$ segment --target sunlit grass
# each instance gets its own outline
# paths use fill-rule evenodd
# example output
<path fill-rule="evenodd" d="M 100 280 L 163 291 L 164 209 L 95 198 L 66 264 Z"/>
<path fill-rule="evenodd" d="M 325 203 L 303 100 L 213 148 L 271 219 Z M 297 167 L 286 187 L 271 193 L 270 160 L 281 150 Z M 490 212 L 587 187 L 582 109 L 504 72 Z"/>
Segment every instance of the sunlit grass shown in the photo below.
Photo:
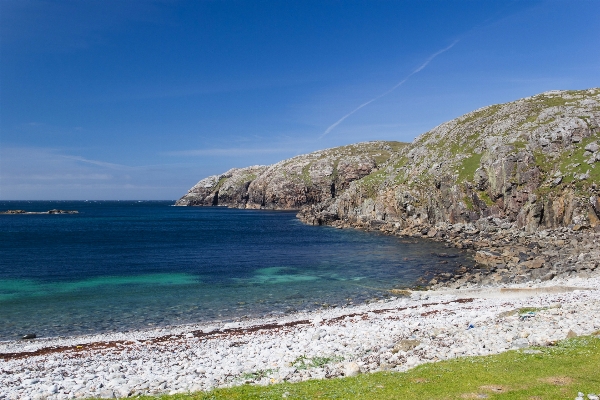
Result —
<path fill-rule="evenodd" d="M 588 336 L 563 341 L 554 347 L 537 348 L 538 352 L 511 351 L 491 356 L 461 358 L 422 365 L 405 373 L 387 372 L 360 375 L 356 377 L 325 380 L 315 380 L 292 384 L 287 383 L 264 386 L 247 385 L 192 394 L 166 395 L 158 398 L 166 400 L 251 399 L 425 399 L 462 399 L 477 398 L 500 399 L 542 399 L 546 400 L 575 398 L 578 392 L 591 393 L 600 393 L 600 338 Z"/>

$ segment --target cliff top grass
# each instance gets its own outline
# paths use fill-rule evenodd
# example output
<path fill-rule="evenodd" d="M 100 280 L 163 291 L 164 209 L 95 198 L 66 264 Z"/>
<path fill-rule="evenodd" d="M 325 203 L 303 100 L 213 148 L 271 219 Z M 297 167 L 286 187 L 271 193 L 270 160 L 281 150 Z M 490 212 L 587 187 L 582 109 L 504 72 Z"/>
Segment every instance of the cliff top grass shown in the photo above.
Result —
<path fill-rule="evenodd" d="M 184 394 L 158 397 L 165 400 L 252 399 L 411 399 L 419 398 L 430 399 L 474 399 L 478 398 L 499 399 L 556 399 L 575 398 L 578 392 L 599 394 L 600 388 L 600 375 L 597 370 L 600 363 L 600 337 L 584 336 L 563 341 L 552 347 L 535 348 L 536 352 L 510 351 L 492 356 L 460 358 L 422 365 L 404 373 L 388 372 L 360 375 L 356 377 L 325 380 L 315 380 L 292 384 L 288 383 L 259 386 L 248 385 L 216 390 L 206 393 Z M 155 397 L 143 397 L 148 400 Z"/>
<path fill-rule="evenodd" d="M 315 152 L 297 156 L 279 162 L 284 166 L 288 166 L 300 162 L 304 162 L 300 173 L 294 173 L 288 174 L 284 172 L 286 178 L 293 179 L 304 182 L 307 185 L 312 185 L 312 180 L 309 172 L 314 163 L 327 158 L 331 159 L 331 163 L 333 166 L 332 178 L 337 177 L 338 172 L 337 170 L 340 160 L 346 157 L 363 156 L 372 158 L 378 166 L 383 164 L 390 159 L 391 156 L 409 145 L 409 143 L 394 141 L 374 141 L 370 142 L 364 142 L 343 146 L 321 150 Z"/>
<path fill-rule="evenodd" d="M 313 161 L 317 161 L 326 158 L 338 158 L 350 156 L 357 156 L 364 155 L 374 157 L 378 164 L 385 162 L 392 154 L 398 152 L 411 143 L 392 141 L 372 141 L 370 142 L 363 142 L 342 146 L 320 150 L 313 152 L 296 156 L 282 161 L 279 163 L 288 164 L 303 159 Z"/>
<path fill-rule="evenodd" d="M 574 145 L 566 145 L 555 154 L 546 154 L 547 150 L 536 145 L 537 135 L 550 129 L 546 126 L 559 118 L 579 118 L 590 126 L 588 113 L 593 114 L 596 106 L 591 107 L 590 102 L 598 98 L 598 89 L 577 91 L 557 91 L 544 93 L 512 102 L 487 106 L 440 125 L 418 137 L 408 146 L 402 148 L 378 169 L 386 171 L 385 178 L 379 170 L 376 177 L 367 176 L 356 182 L 367 196 L 373 198 L 379 189 L 378 184 L 404 185 L 410 189 L 426 186 L 431 186 L 433 182 L 453 176 L 456 183 L 473 183 L 477 169 L 489 167 L 499 151 L 514 154 L 521 152 L 531 154 L 542 173 L 542 181 L 548 182 L 538 189 L 540 195 L 561 191 L 565 185 L 573 185 L 578 193 L 584 190 L 588 182 L 597 182 L 600 175 L 600 164 L 585 164 L 584 146 L 590 142 L 598 139 L 598 132 Z M 558 171 L 563 176 L 562 185 L 551 186 L 549 177 Z M 575 179 L 576 175 L 586 174 L 589 169 L 589 179 L 582 181 Z M 489 206 L 495 203 L 485 194 L 484 203 Z M 509 180 L 516 182 L 515 170 Z M 465 203 L 470 210 L 471 201 L 466 199 Z"/>
<path fill-rule="evenodd" d="M 525 148 L 530 135 L 535 129 L 553 122 L 555 118 L 564 114 L 565 106 L 579 107 L 588 99 L 595 99 L 599 96 L 597 88 L 588 90 L 548 92 L 512 102 L 487 106 L 471 112 L 439 126 L 419 136 L 406 150 L 421 146 L 427 149 L 426 155 L 428 160 L 443 161 L 450 164 L 449 169 L 455 169 L 458 174 L 458 181 L 472 181 L 474 173 L 481 158 L 478 154 L 487 151 L 483 142 L 485 138 L 496 138 L 498 143 L 512 144 L 517 151 Z M 422 169 L 422 159 L 414 159 L 414 165 Z M 579 118 L 588 123 L 589 116 L 583 115 L 575 115 Z M 428 175 L 429 171 L 423 170 L 422 175 Z M 546 112 L 545 117 L 541 119 L 542 112 Z"/>

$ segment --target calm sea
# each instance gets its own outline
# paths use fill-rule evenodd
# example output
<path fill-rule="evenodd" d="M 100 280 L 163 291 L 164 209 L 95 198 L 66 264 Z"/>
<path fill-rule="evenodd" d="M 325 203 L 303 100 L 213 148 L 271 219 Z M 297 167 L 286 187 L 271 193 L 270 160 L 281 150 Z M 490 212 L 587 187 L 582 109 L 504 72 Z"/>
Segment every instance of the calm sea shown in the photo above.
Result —
<path fill-rule="evenodd" d="M 27 333 L 34 333 L 41 337 L 116 331 L 215 320 L 272 315 L 359 302 L 385 296 L 389 288 L 411 286 L 427 271 L 454 268 L 459 264 L 472 263 L 465 256 L 440 244 L 422 240 L 408 240 L 360 231 L 308 226 L 296 220 L 294 212 L 282 212 L 217 208 L 175 207 L 168 201 L 136 201 L 42 202 L 0 201 L 0 210 L 19 209 L 30 211 L 46 211 L 50 209 L 79 210 L 79 215 L 0 215 L 0 340 L 16 339 Z M 435 254 L 442 252 L 456 254 L 457 258 L 440 258 Z"/>

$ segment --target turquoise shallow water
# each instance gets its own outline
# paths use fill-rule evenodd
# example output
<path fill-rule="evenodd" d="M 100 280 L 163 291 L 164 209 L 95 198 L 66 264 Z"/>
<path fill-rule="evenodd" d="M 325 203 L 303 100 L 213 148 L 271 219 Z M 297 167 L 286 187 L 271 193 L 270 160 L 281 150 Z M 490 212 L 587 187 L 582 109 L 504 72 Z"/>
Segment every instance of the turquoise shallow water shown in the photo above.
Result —
<path fill-rule="evenodd" d="M 54 208 L 79 210 L 79 215 L 0 215 L 0 340 L 15 339 L 30 331 L 40 336 L 59 336 L 134 329 L 147 327 L 280 314 L 320 307 L 324 304 L 341 305 L 383 296 L 388 288 L 410 286 L 426 272 L 448 269 L 473 262 L 464 255 L 436 243 L 423 240 L 404 240 L 379 234 L 304 225 L 295 218 L 295 213 L 217 208 L 172 207 L 170 202 L 0 202 L 0 209 L 24 209 L 30 211 L 43 211 Z M 441 252 L 455 254 L 457 258 L 440 258 L 435 255 Z"/>

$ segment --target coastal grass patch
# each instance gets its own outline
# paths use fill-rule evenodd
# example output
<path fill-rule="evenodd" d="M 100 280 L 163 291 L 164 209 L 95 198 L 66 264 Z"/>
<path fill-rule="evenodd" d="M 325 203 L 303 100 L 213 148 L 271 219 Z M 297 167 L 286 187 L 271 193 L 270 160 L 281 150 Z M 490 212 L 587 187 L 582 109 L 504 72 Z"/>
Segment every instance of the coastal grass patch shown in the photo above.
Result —
<path fill-rule="evenodd" d="M 553 107 L 565 106 L 568 102 L 573 101 L 573 99 L 566 99 L 561 95 L 547 95 L 541 94 L 535 96 L 536 101 L 542 104 L 544 108 Z M 578 94 L 574 91 L 567 92 L 572 95 Z"/>
<path fill-rule="evenodd" d="M 290 364 L 298 370 L 305 370 L 311 368 L 315 368 L 324 366 L 330 363 L 343 361 L 344 358 L 339 356 L 323 357 L 313 357 L 311 358 L 304 355 L 297 358 Z"/>
<path fill-rule="evenodd" d="M 478 191 L 477 194 L 479 199 L 481 200 L 489 207 L 493 206 L 495 203 L 490 197 L 488 193 L 485 191 Z"/>
<path fill-rule="evenodd" d="M 368 175 L 357 181 L 357 185 L 362 189 L 363 195 L 367 198 L 375 199 L 377 195 L 378 190 L 387 177 L 386 171 L 382 169 L 372 173 Z"/>
<path fill-rule="evenodd" d="M 500 109 L 504 105 L 500 104 L 494 104 L 496 105 L 491 105 L 469 113 L 458 119 L 458 124 L 465 125 L 483 118 L 488 118 L 494 116 Z"/>
<path fill-rule="evenodd" d="M 524 307 L 518 309 L 519 314 L 535 313 L 536 312 L 543 311 L 549 309 L 549 307 Z"/>
<path fill-rule="evenodd" d="M 265 370 L 260 370 L 253 372 L 245 373 L 240 376 L 239 380 L 243 381 L 252 380 L 259 380 L 265 377 L 267 377 L 275 371 L 272 369 L 263 369 Z"/>
<path fill-rule="evenodd" d="M 224 176 L 223 178 L 222 176 L 212 190 L 213 192 L 219 190 L 225 183 L 229 178 Z"/>
<path fill-rule="evenodd" d="M 458 178 L 457 180 L 458 182 L 473 181 L 475 172 L 480 166 L 482 154 L 474 153 L 462 160 L 461 164 L 459 168 Z"/>
<path fill-rule="evenodd" d="M 410 399 L 418 398 L 435 399 L 464 399 L 477 398 L 500 399 L 542 399 L 546 400 L 575 398 L 578 392 L 597 394 L 600 390 L 600 375 L 597 370 L 600 363 L 600 339 L 591 335 L 560 341 L 556 346 L 537 348 L 535 352 L 519 351 L 509 351 L 498 355 L 460 358 L 422 365 L 404 373 L 384 372 L 360 375 L 355 377 L 324 380 L 314 380 L 291 384 L 286 383 L 263 386 L 246 385 L 197 393 L 160 396 L 159 399 L 171 400 L 248 399 Z"/>
<path fill-rule="evenodd" d="M 564 177 L 563 179 L 563 183 L 570 183 L 576 180 L 574 175 L 588 173 L 590 174 L 589 181 L 596 182 L 600 179 L 600 168 L 597 167 L 597 163 L 589 164 L 586 161 L 588 157 L 585 156 L 585 146 L 592 142 L 600 140 L 600 135 L 595 135 L 584 139 L 570 152 L 564 152 L 561 156 L 557 163 L 559 166 L 559 170 Z M 585 182 L 577 182 L 583 184 Z"/>
<path fill-rule="evenodd" d="M 469 196 L 464 196 L 463 201 L 465 205 L 468 210 L 473 211 L 474 209 L 474 204 L 473 199 Z"/>

